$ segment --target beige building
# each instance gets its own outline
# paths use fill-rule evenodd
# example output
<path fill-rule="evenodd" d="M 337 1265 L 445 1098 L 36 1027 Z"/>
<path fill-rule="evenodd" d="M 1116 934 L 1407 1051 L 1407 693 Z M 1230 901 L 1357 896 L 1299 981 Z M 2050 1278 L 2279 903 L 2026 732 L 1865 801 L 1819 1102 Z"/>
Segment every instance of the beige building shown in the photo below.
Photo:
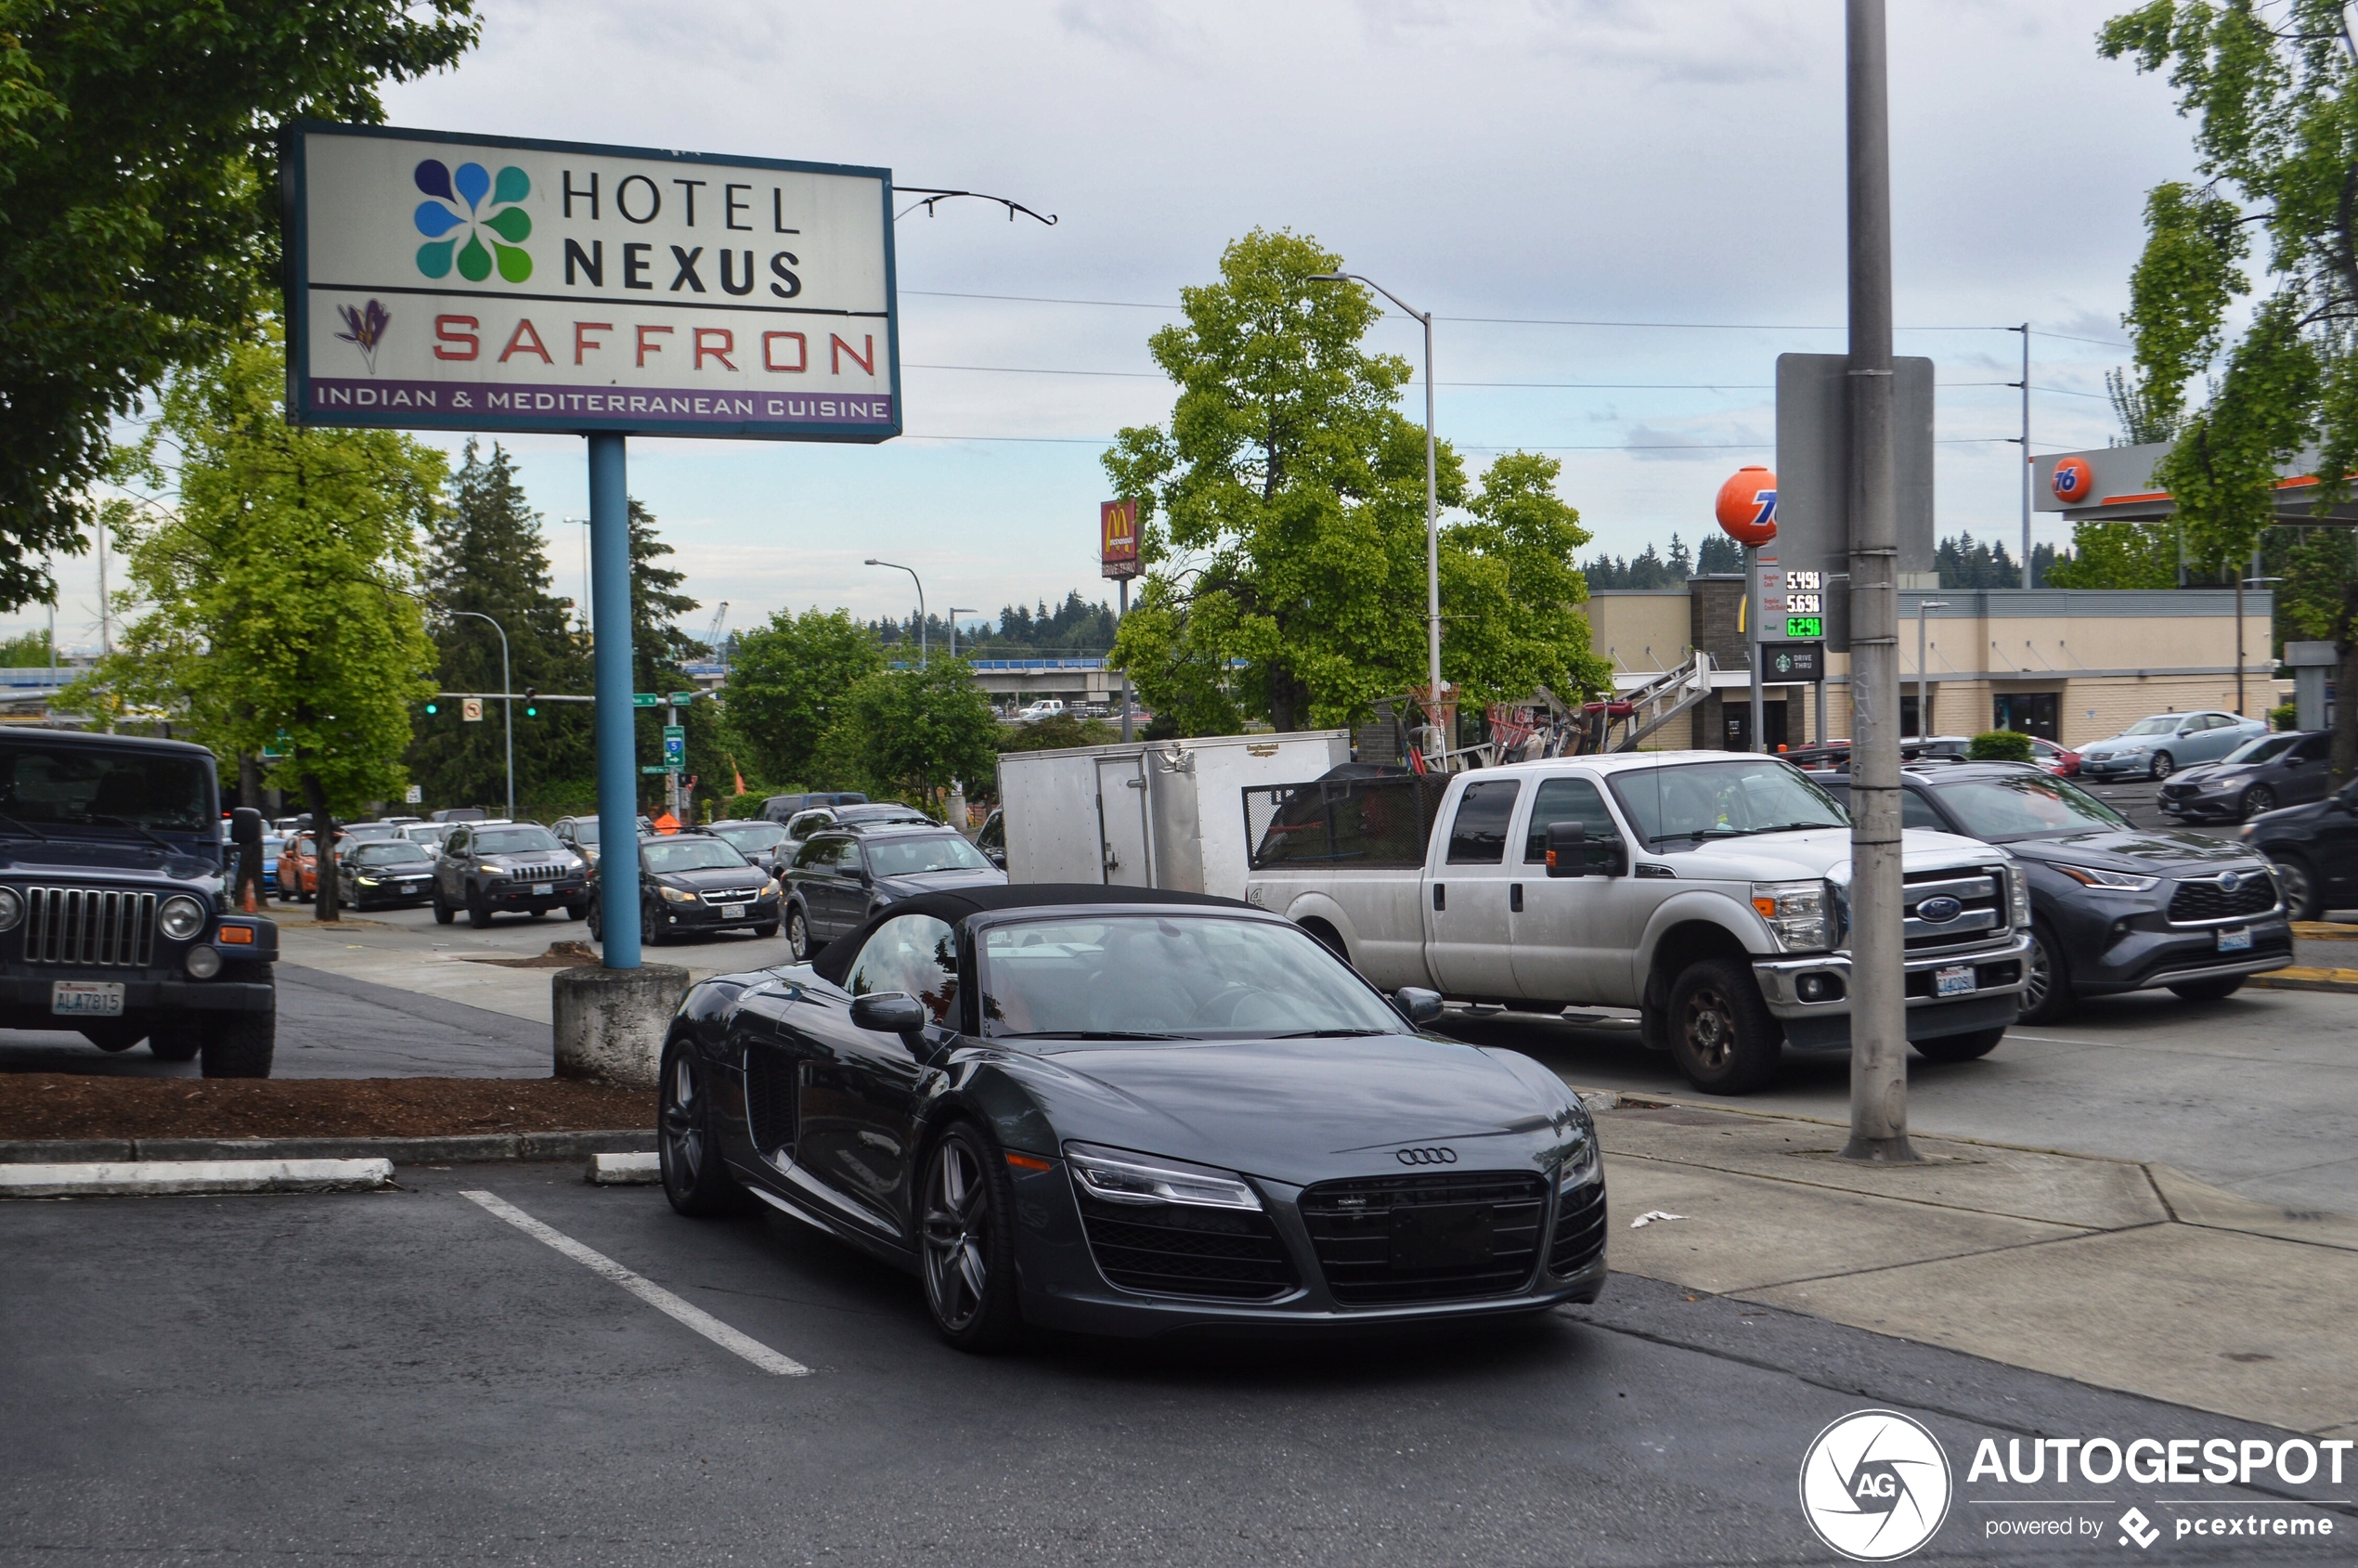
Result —
<path fill-rule="evenodd" d="M 2233 590 L 1969 590 L 1900 593 L 1899 643 L 1903 717 L 1908 732 L 1917 732 L 1918 618 L 1922 616 L 1930 733 L 1968 734 L 1992 728 L 2015 728 L 2073 746 L 2111 735 L 2145 714 L 2211 707 L 2258 716 L 2289 698 L 2290 683 L 2274 680 L 2271 595 L 2247 592 L 2240 638 L 2243 690 L 2238 699 L 2236 597 Z M 1749 722 L 1747 650 L 1738 625 L 1743 583 L 1736 577 L 1704 577 L 1677 590 L 1599 591 L 1587 604 L 1595 652 L 1613 666 L 1617 689 L 1631 690 L 1684 663 L 1698 647 L 1711 654 L 1716 667 L 1711 698 L 1647 739 L 1648 747 L 1742 747 Z M 1799 745 L 1849 734 L 1848 658 L 1829 654 L 1822 713 L 1816 687 L 1768 687 L 1763 726 L 1770 745 Z"/>

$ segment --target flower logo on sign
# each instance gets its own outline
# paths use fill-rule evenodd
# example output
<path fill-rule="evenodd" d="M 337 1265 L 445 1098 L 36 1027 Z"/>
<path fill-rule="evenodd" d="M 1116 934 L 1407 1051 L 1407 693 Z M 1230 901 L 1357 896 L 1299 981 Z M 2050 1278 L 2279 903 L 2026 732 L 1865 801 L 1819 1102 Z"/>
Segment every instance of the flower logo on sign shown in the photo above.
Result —
<path fill-rule="evenodd" d="M 532 257 L 520 246 L 531 234 L 531 217 L 519 204 L 531 193 L 529 176 L 518 166 L 503 166 L 495 177 L 479 163 L 467 162 L 453 171 L 437 159 L 418 162 L 413 176 L 418 188 L 431 199 L 418 204 L 412 216 L 416 227 L 430 241 L 418 249 L 416 260 L 422 274 L 439 279 L 455 269 L 469 281 L 484 281 L 495 268 L 505 281 L 521 284 L 532 276 Z"/>
<path fill-rule="evenodd" d="M 389 314 L 378 299 L 370 298 L 363 308 L 343 304 L 337 308 L 348 330 L 334 335 L 340 340 L 355 344 L 363 356 L 371 375 L 375 372 L 374 358 L 389 324 Z"/>

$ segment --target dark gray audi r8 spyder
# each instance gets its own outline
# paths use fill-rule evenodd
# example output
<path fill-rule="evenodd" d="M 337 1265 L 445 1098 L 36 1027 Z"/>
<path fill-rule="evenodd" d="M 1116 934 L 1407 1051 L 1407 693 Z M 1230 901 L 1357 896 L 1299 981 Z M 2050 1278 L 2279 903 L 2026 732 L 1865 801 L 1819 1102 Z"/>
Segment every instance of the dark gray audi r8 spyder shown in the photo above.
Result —
<path fill-rule="evenodd" d="M 1388 999 L 1290 921 L 1229 901 L 1122 887 L 1030 885 L 931 893 L 889 905 L 806 965 L 711 978 L 690 990 L 667 1032 L 661 1062 L 659 1162 L 671 1206 L 689 1216 L 773 1207 L 918 1276 L 936 1327 L 962 1349 L 996 1349 L 1026 1326 L 1117 1336 L 1331 1328 L 1502 1316 L 1596 1299 L 1605 1276 L 1605 1189 L 1591 1118 L 1555 1075 L 1527 1056 L 1422 1033 L 1440 998 L 1412 990 Z"/>

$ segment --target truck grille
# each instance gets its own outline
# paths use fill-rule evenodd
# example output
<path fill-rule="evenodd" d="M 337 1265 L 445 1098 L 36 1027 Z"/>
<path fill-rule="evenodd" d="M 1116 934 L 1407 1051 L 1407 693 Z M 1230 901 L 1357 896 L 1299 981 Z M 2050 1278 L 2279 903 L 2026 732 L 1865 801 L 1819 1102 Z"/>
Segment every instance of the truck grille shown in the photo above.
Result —
<path fill-rule="evenodd" d="M 1604 1183 L 1599 1181 L 1562 1199 L 1549 1256 L 1549 1272 L 1559 1276 L 1574 1274 L 1594 1262 L 1605 1248 L 1607 1233 L 1607 1207 Z"/>
<path fill-rule="evenodd" d="M 1295 1288 L 1295 1274 L 1267 1216 L 1262 1212 L 1168 1204 L 1147 1205 L 1113 1204 L 1077 1192 L 1085 1235 L 1101 1273 L 1115 1286 L 1135 1291 L 1239 1301 L 1270 1300 Z"/>
<path fill-rule="evenodd" d="M 1318 1184 L 1302 1192 L 1300 1211 L 1335 1301 L 1346 1306 L 1498 1295 L 1520 1289 L 1531 1276 L 1537 1259 L 1545 1200 L 1545 1182 L 1535 1173 L 1496 1172 L 1350 1179 Z M 1437 1248 L 1431 1239 L 1434 1226 L 1459 1225 L 1471 1243 L 1452 1261 L 1433 1262 Z"/>
<path fill-rule="evenodd" d="M 1934 871 L 1907 874 L 1904 888 L 1904 947 L 1909 955 L 1986 944 L 2008 927 L 2006 875 L 2002 868 L 1994 867 L 1967 871 Z M 1961 911 L 1946 922 L 1924 919 L 1920 913 L 1924 905 L 1944 898 L 1957 901 Z"/>
<path fill-rule="evenodd" d="M 499 874 L 514 880 L 529 882 L 549 882 L 560 879 L 571 874 L 575 868 L 569 865 L 552 864 L 512 865 L 497 868 Z"/>
<path fill-rule="evenodd" d="M 2279 901 L 2274 880 L 2268 874 L 2256 870 L 2235 874 L 2238 886 L 2232 891 L 2225 889 L 2219 877 L 2180 882 L 2169 906 L 2168 918 L 2176 925 L 2250 917 L 2274 912 Z"/>
<path fill-rule="evenodd" d="M 157 896 L 151 892 L 53 887 L 25 888 L 26 905 L 24 952 L 27 963 L 91 966 L 141 967 L 149 965 L 152 956 Z"/>

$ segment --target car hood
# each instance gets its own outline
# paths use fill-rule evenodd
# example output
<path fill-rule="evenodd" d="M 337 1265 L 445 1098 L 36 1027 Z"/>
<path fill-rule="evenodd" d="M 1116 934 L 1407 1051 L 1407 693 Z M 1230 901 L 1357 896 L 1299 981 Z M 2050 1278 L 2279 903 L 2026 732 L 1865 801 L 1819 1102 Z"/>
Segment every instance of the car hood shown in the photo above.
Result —
<path fill-rule="evenodd" d="M 1668 845 L 1656 851 L 1674 870 L 1678 879 L 1729 882 L 1832 879 L 1847 883 L 1851 875 L 1851 829 L 1840 826 L 1703 842 L 1691 849 Z M 1903 864 L 1909 872 L 1985 865 L 1993 860 L 1993 847 L 1976 840 L 1924 829 L 1903 831 Z"/>
<path fill-rule="evenodd" d="M 909 897 L 927 892 L 949 891 L 977 887 L 1007 885 L 1009 879 L 1004 872 L 989 867 L 964 870 L 954 870 L 878 878 L 876 887 L 898 897 Z"/>
<path fill-rule="evenodd" d="M 2069 863 L 2140 875 L 2209 875 L 2232 866 L 2251 865 L 2256 856 L 2244 845 L 2182 830 L 2100 828 L 2056 836 L 2011 841 L 2003 847 L 2025 862 Z"/>
<path fill-rule="evenodd" d="M 561 848 L 553 850 L 507 853 L 479 857 L 479 863 L 489 869 L 509 871 L 524 867 L 538 867 L 555 864 L 569 870 L 576 869 L 570 862 L 576 858 L 569 851 Z"/>
<path fill-rule="evenodd" d="M 1398 1173 L 1395 1149 L 1406 1146 L 1452 1147 L 1461 1168 L 1531 1168 L 1559 1145 L 1580 1116 L 1567 1090 L 1549 1095 L 1505 1061 L 1477 1047 L 1429 1036 L 1391 1035 L 1318 1040 L 1144 1043 L 1038 1043 L 1039 1052 L 992 1051 L 996 1068 L 1024 1084 L 1057 1136 L 1185 1160 L 1298 1186 L 1343 1174 Z"/>

